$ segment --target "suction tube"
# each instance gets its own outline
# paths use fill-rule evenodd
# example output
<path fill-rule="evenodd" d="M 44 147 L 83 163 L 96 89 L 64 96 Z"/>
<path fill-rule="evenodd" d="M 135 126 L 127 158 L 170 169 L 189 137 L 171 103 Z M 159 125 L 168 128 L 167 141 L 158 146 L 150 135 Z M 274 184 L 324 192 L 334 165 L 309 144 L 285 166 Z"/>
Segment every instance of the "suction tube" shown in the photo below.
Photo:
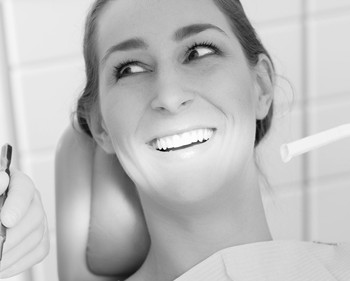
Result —
<path fill-rule="evenodd" d="M 298 140 L 290 143 L 281 145 L 280 150 L 281 157 L 283 162 L 287 163 L 289 161 L 294 157 L 310 151 L 326 145 L 350 136 L 350 123 L 349 123 L 312 135 Z"/>

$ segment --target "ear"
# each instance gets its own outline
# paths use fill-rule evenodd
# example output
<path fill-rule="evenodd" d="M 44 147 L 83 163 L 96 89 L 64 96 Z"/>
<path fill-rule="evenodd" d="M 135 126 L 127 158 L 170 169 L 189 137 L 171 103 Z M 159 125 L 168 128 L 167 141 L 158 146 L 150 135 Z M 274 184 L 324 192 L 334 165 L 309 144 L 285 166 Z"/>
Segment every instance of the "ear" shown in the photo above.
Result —
<path fill-rule="evenodd" d="M 256 78 L 256 94 L 257 100 L 256 109 L 256 120 L 260 120 L 264 119 L 267 115 L 271 106 L 273 100 L 274 90 L 274 70 L 271 60 L 264 54 L 259 55 L 259 60 L 255 67 L 254 66 Z"/>
<path fill-rule="evenodd" d="M 101 148 L 108 154 L 115 154 L 115 153 L 112 142 L 109 136 L 107 128 L 103 119 L 100 113 L 94 112 L 91 117 L 90 123 L 89 125 L 94 139 Z"/>

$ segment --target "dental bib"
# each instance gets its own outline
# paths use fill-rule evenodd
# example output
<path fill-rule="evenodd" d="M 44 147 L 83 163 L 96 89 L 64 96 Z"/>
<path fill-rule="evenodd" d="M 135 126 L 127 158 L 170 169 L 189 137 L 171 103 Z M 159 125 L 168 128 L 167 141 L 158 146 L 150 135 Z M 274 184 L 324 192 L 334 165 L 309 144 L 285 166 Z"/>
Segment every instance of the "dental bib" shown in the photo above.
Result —
<path fill-rule="evenodd" d="M 214 254 L 173 281 L 263 281 L 350 281 L 350 244 L 328 244 L 313 242 L 291 241 L 285 241 L 275 241 L 261 242 L 237 246 L 224 249 Z"/>

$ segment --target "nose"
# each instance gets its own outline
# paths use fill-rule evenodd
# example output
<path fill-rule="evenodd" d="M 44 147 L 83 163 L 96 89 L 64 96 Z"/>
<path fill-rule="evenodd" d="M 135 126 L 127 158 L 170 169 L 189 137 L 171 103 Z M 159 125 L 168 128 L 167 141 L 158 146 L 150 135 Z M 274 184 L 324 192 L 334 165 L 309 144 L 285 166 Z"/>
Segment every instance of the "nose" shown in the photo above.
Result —
<path fill-rule="evenodd" d="M 163 113 L 167 113 L 176 114 L 188 108 L 193 102 L 195 96 L 194 92 L 187 88 L 184 82 L 176 73 L 172 74 L 168 72 L 161 77 L 158 77 L 156 85 L 155 96 L 151 103 L 152 109 Z"/>

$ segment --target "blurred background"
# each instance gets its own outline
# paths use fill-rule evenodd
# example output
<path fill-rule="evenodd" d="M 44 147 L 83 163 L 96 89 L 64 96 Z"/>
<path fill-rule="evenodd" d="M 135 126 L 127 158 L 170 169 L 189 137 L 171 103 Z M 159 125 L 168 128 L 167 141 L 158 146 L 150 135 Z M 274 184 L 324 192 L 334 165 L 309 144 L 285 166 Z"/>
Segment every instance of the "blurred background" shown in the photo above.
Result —
<path fill-rule="evenodd" d="M 269 182 L 269 188 L 263 188 L 265 206 L 273 236 L 277 239 L 319 240 L 327 242 L 350 241 L 350 139 L 344 140 L 296 158 L 287 164 L 280 162 L 279 149 L 281 144 L 327 129 L 350 122 L 350 0 L 329 1 L 325 0 L 241 0 L 258 33 L 273 59 L 279 76 L 276 83 L 275 118 L 270 135 L 260 147 L 258 153 L 261 167 Z M 15 165 L 31 176 L 40 192 L 47 212 L 50 228 L 52 247 L 49 257 L 29 271 L 8 280 L 15 281 L 57 281 L 56 253 L 54 183 L 54 156 L 57 143 L 63 131 L 69 124 L 69 116 L 84 85 L 84 67 L 82 53 L 83 22 L 92 0 L 0 0 L 0 144 L 8 142 L 14 146 Z"/>

